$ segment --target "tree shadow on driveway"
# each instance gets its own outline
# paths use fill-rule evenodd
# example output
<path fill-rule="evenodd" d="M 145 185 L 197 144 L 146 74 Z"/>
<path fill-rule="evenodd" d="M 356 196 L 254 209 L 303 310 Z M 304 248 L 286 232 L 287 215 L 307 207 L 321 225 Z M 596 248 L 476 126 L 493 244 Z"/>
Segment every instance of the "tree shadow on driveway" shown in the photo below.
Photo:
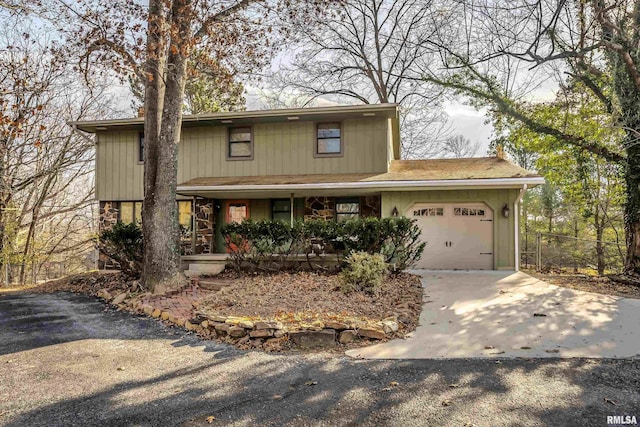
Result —
<path fill-rule="evenodd" d="M 73 310 L 88 311 L 61 323 L 65 326 L 42 330 L 50 338 L 30 346 L 23 338 L 18 325 L 11 326 L 13 332 L 2 332 L 2 338 L 21 336 L 14 341 L 24 349 L 11 351 L 4 349 L 0 361 L 0 423 L 7 426 L 98 425 L 102 426 L 231 425 L 246 426 L 267 425 L 464 426 L 606 425 L 606 415 L 640 415 L 640 360 L 538 359 L 475 359 L 372 361 L 355 360 L 321 353 L 276 355 L 257 352 L 244 352 L 163 326 L 157 321 L 103 309 L 103 305 L 90 298 L 59 294 L 37 301 L 17 298 L 14 302 L 17 311 L 49 304 L 48 316 L 68 316 Z M 206 420 L 210 415 L 217 419 L 210 425 Z M 18 360 L 13 363 L 2 363 L 10 357 Z M 80 329 L 76 334 L 68 332 L 70 328 Z"/>

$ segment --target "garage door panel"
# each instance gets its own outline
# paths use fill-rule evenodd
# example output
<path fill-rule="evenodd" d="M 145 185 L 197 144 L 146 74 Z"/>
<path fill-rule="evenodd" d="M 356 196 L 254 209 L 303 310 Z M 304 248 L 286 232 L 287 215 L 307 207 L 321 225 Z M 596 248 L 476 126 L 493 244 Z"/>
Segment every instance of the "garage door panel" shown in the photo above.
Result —
<path fill-rule="evenodd" d="M 482 203 L 460 204 L 437 204 L 417 203 L 406 212 L 407 216 L 416 220 L 421 229 L 421 241 L 426 243 L 425 250 L 421 259 L 417 264 L 417 268 L 438 269 L 493 269 L 493 211 L 486 205 Z"/>

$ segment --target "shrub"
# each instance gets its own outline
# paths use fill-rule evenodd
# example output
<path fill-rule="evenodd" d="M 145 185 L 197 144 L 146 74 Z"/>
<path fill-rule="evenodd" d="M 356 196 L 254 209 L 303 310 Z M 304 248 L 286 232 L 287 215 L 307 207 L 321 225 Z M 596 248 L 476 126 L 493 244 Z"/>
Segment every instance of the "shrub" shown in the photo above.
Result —
<path fill-rule="evenodd" d="M 385 218 L 382 220 L 385 224 L 386 233 L 388 237 L 385 241 L 381 250 L 387 262 L 394 265 L 394 272 L 400 272 L 414 265 L 421 256 L 424 250 L 426 243 L 420 241 L 421 229 L 416 225 L 416 221 L 405 217 L 398 218 Z"/>
<path fill-rule="evenodd" d="M 98 243 L 98 247 L 101 252 L 115 262 L 119 264 L 121 271 L 125 274 L 134 278 L 140 277 L 142 271 L 143 255 L 143 240 L 141 228 L 136 223 L 126 224 L 119 221 L 110 229 L 102 232 Z"/>
<path fill-rule="evenodd" d="M 358 291 L 373 294 L 376 292 L 377 287 L 381 285 L 387 268 L 384 258 L 381 254 L 371 254 L 364 252 L 353 252 L 345 260 L 345 267 L 340 274 L 341 288 L 344 293 L 349 293 L 354 291 Z"/>
<path fill-rule="evenodd" d="M 420 230 L 413 220 L 406 218 L 386 218 L 382 219 L 369 217 L 353 219 L 342 223 L 321 220 L 297 221 L 292 225 L 279 221 L 257 221 L 247 220 L 241 223 L 226 224 L 221 229 L 233 264 L 236 269 L 269 270 L 298 269 L 305 265 L 312 269 L 319 268 L 316 256 L 334 254 L 338 263 L 344 258 L 355 252 L 365 252 L 371 254 L 382 254 L 386 262 L 394 264 L 396 272 L 408 268 L 421 256 L 425 245 L 419 241 Z"/>

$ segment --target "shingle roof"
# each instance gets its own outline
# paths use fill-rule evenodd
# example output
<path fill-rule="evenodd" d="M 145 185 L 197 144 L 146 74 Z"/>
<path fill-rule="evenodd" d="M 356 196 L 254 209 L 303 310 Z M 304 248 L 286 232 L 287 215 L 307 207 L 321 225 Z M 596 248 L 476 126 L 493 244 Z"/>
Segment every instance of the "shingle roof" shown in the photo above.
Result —
<path fill-rule="evenodd" d="M 392 161 L 387 173 L 303 175 L 276 175 L 237 177 L 210 177 L 196 178 L 181 184 L 180 187 L 250 185 L 286 185 L 324 183 L 388 182 L 397 181 L 430 181 L 480 179 L 523 178 L 534 178 L 540 176 L 503 159 L 492 157 L 482 158 L 409 160 L 398 160 Z"/>
<path fill-rule="evenodd" d="M 538 175 L 499 157 L 486 157 L 484 158 L 440 159 L 412 160 L 393 160 L 389 168 L 389 172 L 382 175 L 381 180 L 389 181 L 400 180 L 446 180 L 508 178 L 538 177 Z"/>

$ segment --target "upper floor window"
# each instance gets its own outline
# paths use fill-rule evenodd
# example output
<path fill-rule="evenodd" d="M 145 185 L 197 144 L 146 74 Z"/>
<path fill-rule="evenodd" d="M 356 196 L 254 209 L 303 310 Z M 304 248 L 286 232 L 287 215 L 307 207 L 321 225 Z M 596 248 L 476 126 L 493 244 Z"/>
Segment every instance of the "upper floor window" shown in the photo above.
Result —
<path fill-rule="evenodd" d="M 315 155 L 320 157 L 325 156 L 338 156 L 342 155 L 343 151 L 341 136 L 341 128 L 340 123 L 335 122 L 333 123 L 319 123 L 317 126 L 317 134 Z"/>
<path fill-rule="evenodd" d="M 144 133 L 140 132 L 142 133 L 139 133 L 138 146 L 138 161 L 143 163 L 144 159 Z"/>
<path fill-rule="evenodd" d="M 228 159 L 249 160 L 253 158 L 253 142 L 252 127 L 236 127 L 234 128 L 229 128 L 228 141 Z"/>

